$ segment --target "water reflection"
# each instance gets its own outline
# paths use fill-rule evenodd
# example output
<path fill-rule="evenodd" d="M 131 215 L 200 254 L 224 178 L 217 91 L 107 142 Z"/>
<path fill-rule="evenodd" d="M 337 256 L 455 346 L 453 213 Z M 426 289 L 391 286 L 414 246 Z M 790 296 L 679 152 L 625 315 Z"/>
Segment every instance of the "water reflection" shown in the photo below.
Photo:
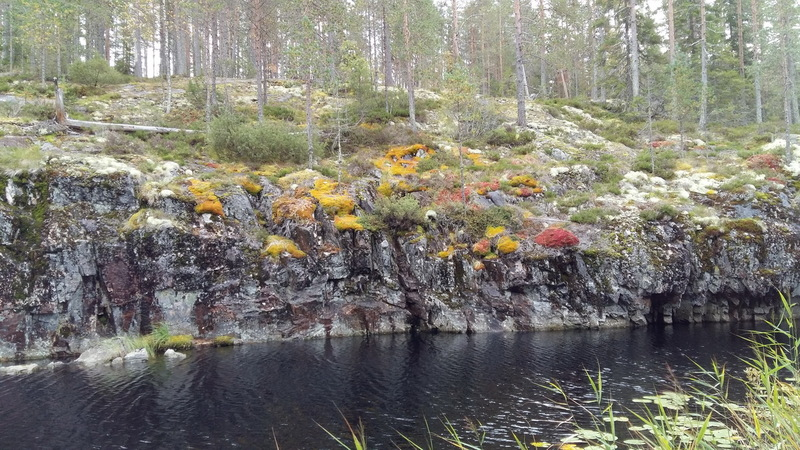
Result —
<path fill-rule="evenodd" d="M 540 386 L 556 379 L 573 398 L 592 399 L 584 370 L 603 373 L 608 394 L 619 401 L 669 387 L 672 372 L 682 376 L 694 370 L 694 361 L 707 366 L 712 358 L 733 363 L 746 346 L 730 325 L 711 326 L 674 326 L 659 330 L 616 330 L 513 334 L 388 336 L 261 344 L 225 349 L 199 349 L 178 364 L 163 361 L 120 368 L 81 369 L 73 366 L 26 376 L 0 378 L 0 443 L 18 448 L 273 448 L 276 439 L 283 448 L 336 448 L 319 425 L 344 436 L 343 416 L 352 422 L 365 421 L 371 448 L 393 448 L 392 442 L 400 443 L 399 432 L 421 441 L 427 417 L 435 432 L 443 431 L 438 418 L 445 416 L 463 430 L 467 418 L 484 423 L 491 448 L 514 447 L 511 433 L 552 440 L 569 429 L 555 427 L 566 416 L 551 403 L 553 396 Z"/>

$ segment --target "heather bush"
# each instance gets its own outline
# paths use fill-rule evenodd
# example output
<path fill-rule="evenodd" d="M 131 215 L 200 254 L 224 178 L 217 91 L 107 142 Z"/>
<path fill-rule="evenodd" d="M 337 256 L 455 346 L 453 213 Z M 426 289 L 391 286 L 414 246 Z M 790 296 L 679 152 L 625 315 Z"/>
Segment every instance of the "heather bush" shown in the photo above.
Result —
<path fill-rule="evenodd" d="M 534 242 L 545 247 L 554 248 L 560 248 L 574 246 L 579 244 L 579 239 L 571 232 L 562 228 L 551 227 L 544 230 L 534 238 Z"/>

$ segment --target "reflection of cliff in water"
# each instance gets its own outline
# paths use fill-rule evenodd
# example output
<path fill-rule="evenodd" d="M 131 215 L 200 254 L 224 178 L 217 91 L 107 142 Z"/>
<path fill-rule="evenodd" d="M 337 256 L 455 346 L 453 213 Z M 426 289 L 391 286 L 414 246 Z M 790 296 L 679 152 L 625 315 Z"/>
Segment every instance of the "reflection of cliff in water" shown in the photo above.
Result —
<path fill-rule="evenodd" d="M 0 442 L 13 442 L 20 448 L 46 447 L 223 448 L 234 446 L 249 448 L 270 447 L 276 438 L 282 448 L 332 448 L 336 445 L 317 424 L 346 437 L 341 413 L 352 422 L 364 420 L 371 448 L 395 448 L 391 443 L 400 441 L 397 431 L 423 443 L 426 417 L 435 433 L 444 432 L 438 418 L 445 416 L 467 434 L 466 418 L 483 424 L 487 432 L 487 448 L 516 448 L 510 432 L 550 442 L 571 432 L 569 426 L 555 426 L 568 417 L 552 405 L 553 395 L 540 386 L 557 379 L 570 396 L 589 401 L 593 396 L 583 369 L 603 375 L 605 394 L 619 403 L 620 411 L 635 406 L 630 399 L 671 388 L 671 374 L 682 377 L 696 369 L 693 361 L 707 367 L 713 357 L 728 365 L 728 374 L 739 376 L 739 357 L 748 352 L 738 330 L 728 325 L 676 325 L 660 329 L 655 328 L 463 335 L 397 335 L 256 344 L 232 348 L 194 350 L 185 361 L 175 363 L 161 358 L 148 364 L 84 369 L 74 365 L 21 377 L 0 377 L 0 401 L 4 425 L 0 430 Z"/>

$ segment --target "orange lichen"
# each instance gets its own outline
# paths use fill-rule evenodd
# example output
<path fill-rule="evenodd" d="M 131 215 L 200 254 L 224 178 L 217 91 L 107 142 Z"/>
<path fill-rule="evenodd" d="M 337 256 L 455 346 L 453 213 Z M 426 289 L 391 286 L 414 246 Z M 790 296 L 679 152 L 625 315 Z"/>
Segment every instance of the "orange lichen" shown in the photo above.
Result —
<path fill-rule="evenodd" d="M 502 254 L 507 254 L 516 251 L 519 247 L 519 242 L 510 236 L 502 236 L 498 241 L 496 246 L 498 251 Z"/>
<path fill-rule="evenodd" d="M 195 207 L 195 211 L 200 214 L 209 213 L 221 216 L 224 216 L 223 207 L 222 203 L 213 191 L 213 186 L 210 182 L 202 181 L 193 178 L 189 180 L 189 184 L 188 191 L 194 196 L 196 205 Z"/>
<path fill-rule="evenodd" d="M 358 222 L 358 217 L 354 215 L 344 215 L 340 216 L 334 216 L 334 226 L 340 231 L 350 230 L 359 231 L 363 230 L 364 228 L 362 224 Z"/>
<path fill-rule="evenodd" d="M 308 197 L 299 197 L 283 196 L 276 199 L 272 205 L 273 217 L 273 221 L 279 224 L 288 219 L 303 221 L 314 221 L 314 212 L 316 208 L 316 204 L 312 198 Z"/>
<path fill-rule="evenodd" d="M 472 252 L 480 256 L 485 256 L 490 253 L 491 247 L 491 243 L 489 239 L 484 238 L 475 243 L 472 247 Z"/>
<path fill-rule="evenodd" d="M 481 261 L 475 261 L 473 265 L 473 269 L 476 271 L 484 270 L 485 268 L 485 264 Z"/>
<path fill-rule="evenodd" d="M 306 256 L 306 253 L 299 249 L 295 243 L 290 239 L 280 236 L 272 235 L 267 238 L 266 246 L 263 251 L 264 254 L 277 258 L 286 254 L 295 258 L 301 258 Z"/>
<path fill-rule="evenodd" d="M 490 239 L 495 237 L 505 232 L 505 230 L 506 230 L 504 226 L 488 226 L 485 233 L 485 236 Z"/>

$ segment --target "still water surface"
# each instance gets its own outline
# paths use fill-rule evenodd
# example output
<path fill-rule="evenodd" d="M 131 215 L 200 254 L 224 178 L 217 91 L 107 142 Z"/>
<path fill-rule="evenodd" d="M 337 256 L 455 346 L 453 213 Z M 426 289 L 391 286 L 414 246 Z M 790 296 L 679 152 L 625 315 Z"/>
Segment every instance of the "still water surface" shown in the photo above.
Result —
<path fill-rule="evenodd" d="M 100 367 L 88 369 L 70 366 L 23 376 L 0 376 L 0 448 L 275 448 L 276 440 L 282 449 L 338 448 L 337 444 L 320 428 L 320 424 L 341 436 L 346 436 L 342 415 L 355 423 L 360 417 L 366 426 L 370 448 L 394 448 L 393 443 L 402 444 L 398 431 L 422 442 L 426 417 L 434 433 L 442 430 L 440 419 L 445 416 L 463 431 L 466 418 L 481 422 L 487 432 L 487 448 L 515 448 L 511 432 L 533 439 L 555 439 L 569 430 L 556 424 L 567 416 L 552 406 L 553 395 L 539 386 L 558 379 L 571 396 L 588 399 L 592 396 L 583 369 L 602 372 L 609 394 L 631 407 L 631 398 L 668 388 L 671 371 L 681 376 L 696 370 L 693 360 L 707 367 L 712 358 L 728 363 L 732 371 L 741 366 L 736 357 L 749 355 L 740 330 L 730 325 L 683 326 L 656 329 L 549 332 L 511 334 L 388 336 L 258 344 L 233 348 L 196 350 L 178 364 L 163 360 L 121 368 Z"/>

